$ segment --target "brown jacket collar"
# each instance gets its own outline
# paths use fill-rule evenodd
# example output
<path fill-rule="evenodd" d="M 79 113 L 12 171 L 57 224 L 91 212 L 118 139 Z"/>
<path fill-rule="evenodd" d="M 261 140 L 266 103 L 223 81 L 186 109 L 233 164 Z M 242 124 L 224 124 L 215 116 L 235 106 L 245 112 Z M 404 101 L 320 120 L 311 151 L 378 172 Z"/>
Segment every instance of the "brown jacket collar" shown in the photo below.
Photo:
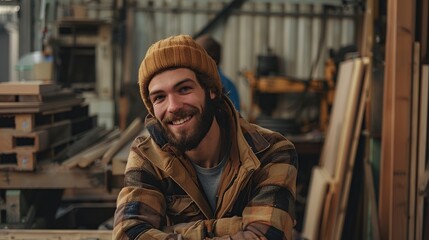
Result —
<path fill-rule="evenodd" d="M 243 119 L 235 109 L 229 99 L 224 99 L 232 116 L 231 122 L 233 123 L 231 130 L 233 140 L 231 143 L 230 159 L 225 168 L 219 188 L 219 195 L 226 196 L 220 201 L 222 205 L 218 207 L 217 213 L 213 213 L 203 194 L 201 193 L 196 174 L 190 162 L 185 159 L 172 147 L 167 143 L 162 135 L 158 135 L 160 132 L 156 129 L 160 127 L 155 118 L 150 115 L 146 118 L 146 126 L 153 129 L 150 130 L 151 136 L 147 137 L 141 137 L 140 142 L 137 147 L 145 157 L 148 160 L 167 175 L 171 177 L 196 203 L 208 219 L 215 217 L 220 217 L 225 214 L 232 205 L 241 189 L 247 182 L 254 171 L 260 167 L 260 161 L 256 155 L 269 148 L 270 144 L 259 132 L 257 127 Z"/>

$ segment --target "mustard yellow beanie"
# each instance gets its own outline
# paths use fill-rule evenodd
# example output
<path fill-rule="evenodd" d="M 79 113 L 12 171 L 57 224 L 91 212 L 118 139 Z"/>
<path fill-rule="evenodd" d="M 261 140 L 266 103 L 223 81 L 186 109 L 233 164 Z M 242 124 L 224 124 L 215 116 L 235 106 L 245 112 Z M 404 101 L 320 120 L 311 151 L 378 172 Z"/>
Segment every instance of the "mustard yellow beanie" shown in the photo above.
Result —
<path fill-rule="evenodd" d="M 150 113 L 153 114 L 153 108 L 148 96 L 148 86 L 152 78 L 157 74 L 167 69 L 174 68 L 188 68 L 206 75 L 211 79 L 204 83 L 204 84 L 218 95 L 222 92 L 222 87 L 216 64 L 215 62 L 199 44 L 195 42 L 191 36 L 185 35 L 178 35 L 163 39 L 151 45 L 147 51 L 146 55 L 141 64 L 139 70 L 139 83 L 141 96 L 145 105 Z"/>

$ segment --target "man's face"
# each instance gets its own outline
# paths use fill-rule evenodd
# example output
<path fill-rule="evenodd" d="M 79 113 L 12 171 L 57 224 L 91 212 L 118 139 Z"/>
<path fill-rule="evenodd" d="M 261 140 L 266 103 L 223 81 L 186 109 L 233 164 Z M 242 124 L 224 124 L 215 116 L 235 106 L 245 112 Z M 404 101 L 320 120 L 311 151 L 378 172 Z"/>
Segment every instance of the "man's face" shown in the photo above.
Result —
<path fill-rule="evenodd" d="M 153 105 L 154 113 L 156 118 L 161 124 L 165 132 L 169 142 L 183 152 L 189 150 L 196 148 L 201 141 L 206 135 L 211 126 L 214 116 L 214 110 L 209 101 L 214 98 L 214 94 L 206 95 L 204 90 L 198 82 L 196 75 L 192 70 L 185 68 L 177 68 L 179 69 L 168 70 L 160 73 L 154 76 L 148 86 L 150 100 Z"/>

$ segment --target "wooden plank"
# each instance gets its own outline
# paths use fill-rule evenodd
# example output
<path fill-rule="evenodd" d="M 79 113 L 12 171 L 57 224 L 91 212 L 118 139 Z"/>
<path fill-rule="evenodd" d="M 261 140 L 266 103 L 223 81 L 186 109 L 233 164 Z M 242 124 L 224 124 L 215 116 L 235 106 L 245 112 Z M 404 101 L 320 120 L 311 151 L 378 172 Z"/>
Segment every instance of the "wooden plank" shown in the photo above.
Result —
<path fill-rule="evenodd" d="M 283 77 L 261 77 L 256 80 L 256 87 L 258 91 L 266 93 L 288 93 L 301 92 L 306 91 L 307 86 L 306 85 L 308 82 L 296 80 L 291 80 L 287 78 Z M 310 84 L 308 90 L 312 92 L 322 92 L 324 89 L 324 82 L 322 81 L 314 80 L 308 83 Z"/>
<path fill-rule="evenodd" d="M 88 152 L 83 155 L 82 156 L 78 163 L 78 166 L 82 168 L 86 168 L 96 160 L 101 158 L 108 150 L 111 146 L 113 146 L 117 143 L 119 139 L 118 139 L 116 140 L 115 140 L 110 143 L 104 143 L 104 145 L 100 145 L 98 148 L 91 150 L 93 151 Z"/>
<path fill-rule="evenodd" d="M 129 141 L 138 134 L 142 130 L 143 126 L 142 120 L 140 118 L 136 118 L 121 135 L 118 142 L 113 145 L 103 156 L 101 162 L 102 164 L 107 165 L 118 151 Z"/>
<path fill-rule="evenodd" d="M 351 125 L 347 121 L 355 118 L 355 108 L 357 104 L 357 100 L 354 96 L 360 91 L 361 78 L 363 65 L 361 59 L 353 59 L 342 62 L 340 65 L 337 83 L 337 89 L 335 93 L 334 101 L 332 109 L 330 121 L 320 159 L 320 165 L 325 168 L 333 179 L 339 171 L 338 158 L 339 151 L 347 151 L 342 148 L 348 146 L 344 145 L 347 137 L 350 137 L 350 129 L 345 124 Z"/>
<path fill-rule="evenodd" d="M 30 95 L 41 94 L 55 91 L 60 89 L 60 86 L 53 83 L 49 83 L 40 81 L 28 81 L 26 82 L 6 82 L 0 83 L 0 94 L 5 95 L 11 94 L 14 95 L 18 94 L 25 95 Z"/>
<path fill-rule="evenodd" d="M 12 131 L 0 131 L 0 138 L 3 144 L 0 145 L 0 152 L 4 153 L 9 152 L 23 150 L 32 150 L 33 152 L 42 150 L 46 149 L 49 145 L 48 132 L 46 131 L 41 131 L 29 133 L 24 133 Z"/>
<path fill-rule="evenodd" d="M 420 30 L 421 38 L 420 36 L 421 50 L 421 60 L 423 61 L 428 59 L 428 50 L 429 30 L 429 1 L 424 0 L 419 2 L 421 2 L 420 10 L 421 14 L 420 15 L 421 19 Z"/>
<path fill-rule="evenodd" d="M 104 240 L 112 240 L 112 231 L 108 230 L 50 230 L 46 229 L 42 230 L 34 230 L 22 229 L 16 230 L 2 229 L 0 232 L 0 240 L 36 240 L 43 240 L 52 239 L 59 240 L 87 240 L 91 239 Z"/>
<path fill-rule="evenodd" d="M 62 90 L 51 92 L 43 93 L 41 94 L 25 95 L 17 93 L 0 95 L 0 102 L 42 102 L 57 101 L 72 98 L 76 98 L 77 96 L 72 90 L 66 89 L 62 89 Z"/>
<path fill-rule="evenodd" d="M 37 160 L 37 155 L 35 152 L 26 150 L 22 150 L 17 153 L 17 168 L 16 166 L 15 170 L 20 170 L 27 171 L 25 170 L 31 171 L 35 169 L 36 168 Z"/>
<path fill-rule="evenodd" d="M 23 132 L 32 132 L 40 129 L 48 125 L 65 120 L 71 120 L 75 119 L 80 118 L 89 114 L 89 110 L 88 105 L 78 105 L 73 107 L 67 108 L 62 108 L 55 111 L 35 113 L 16 113 L 0 114 L 0 130 L 7 129 L 15 130 Z"/>
<path fill-rule="evenodd" d="M 97 149 L 101 146 L 106 144 L 110 147 L 109 143 L 118 137 L 120 133 L 120 129 L 115 129 L 110 132 L 107 135 L 102 141 L 95 143 L 90 147 L 73 156 L 62 163 L 62 166 L 69 168 L 75 167 L 81 160 L 84 155 L 96 150 Z"/>
<path fill-rule="evenodd" d="M 94 150 L 89 151 L 82 155 L 81 160 L 79 160 L 78 165 L 79 167 L 84 168 L 88 167 L 93 162 L 98 159 L 101 159 L 108 150 L 109 149 L 117 144 L 120 140 L 120 134 L 119 130 L 116 132 L 114 132 L 107 137 L 106 140 L 105 146 L 101 146 L 97 149 L 92 149 Z"/>
<path fill-rule="evenodd" d="M 72 99 L 66 99 L 61 101 L 47 102 L 46 103 L 42 102 L 0 102 L 0 113 L 33 113 L 47 111 L 51 111 L 57 109 L 79 105 L 85 100 L 82 98 L 74 98 Z"/>
<path fill-rule="evenodd" d="M 78 140 L 74 142 L 60 153 L 56 156 L 55 161 L 67 161 L 67 160 L 75 155 L 80 153 L 86 149 L 94 144 L 102 138 L 109 134 L 109 130 L 107 130 L 102 126 L 95 126 L 95 123 L 96 119 L 92 117 L 93 127 L 88 128 L 84 131 L 79 134 L 80 136 Z M 81 129 L 76 129 L 79 130 L 83 130 Z"/>
<path fill-rule="evenodd" d="M 25 132 L 10 130 L 0 130 L 0 138 L 3 144 L 0 145 L 0 152 L 9 152 L 23 150 L 31 150 L 35 152 L 43 150 L 56 143 L 65 140 L 69 140 L 72 135 L 72 121 L 66 120 L 61 122 L 55 123 L 35 132 Z"/>
<path fill-rule="evenodd" d="M 411 1 L 391 0 L 388 5 L 387 22 L 389 23 L 387 27 L 386 46 L 386 66 L 385 71 L 382 130 L 381 161 L 379 205 L 380 227 L 381 239 L 406 239 L 408 236 L 408 213 L 409 174 L 411 126 L 410 118 L 411 112 L 412 59 L 412 49 L 415 31 L 414 26 L 414 14 L 415 2 Z"/>
<path fill-rule="evenodd" d="M 410 153 L 411 151 L 410 162 L 410 175 L 409 186 L 410 190 L 409 197 L 409 218 L 408 229 L 409 227 L 408 235 L 408 239 L 415 239 L 415 235 L 416 233 L 415 229 L 416 213 L 416 202 L 417 168 L 417 163 L 418 141 L 419 108 L 419 104 L 420 66 L 420 45 L 417 41 L 415 44 L 414 42 L 413 65 L 413 70 L 412 103 L 411 122 L 412 120 L 411 129 L 411 146 Z"/>
<path fill-rule="evenodd" d="M 0 169 L 4 170 L 5 169 L 15 170 L 20 171 L 31 171 L 35 170 L 37 162 L 37 155 L 35 152 L 27 150 L 22 150 L 18 152 L 6 153 L 0 153 Z"/>
<path fill-rule="evenodd" d="M 370 212 L 370 223 L 372 234 L 371 238 L 369 239 L 376 240 L 380 240 L 380 234 L 378 217 L 377 212 L 377 204 L 374 186 L 374 178 L 372 172 L 371 165 L 368 161 L 364 161 L 364 174 L 365 190 L 368 196 Z"/>
<path fill-rule="evenodd" d="M 23 199 L 21 190 L 7 190 L 5 195 L 6 199 L 6 203 L 9 207 L 6 208 L 6 222 L 11 223 L 19 223 L 21 220 L 21 218 L 24 214 L 24 206 L 22 202 Z"/>
<path fill-rule="evenodd" d="M 329 174 L 325 172 L 325 170 L 317 166 L 313 168 L 310 181 L 310 186 L 307 197 L 308 201 L 305 209 L 303 229 L 301 236 L 307 239 L 312 240 L 319 239 L 319 233 L 321 230 L 320 225 L 325 198 L 330 180 Z"/>
<path fill-rule="evenodd" d="M 131 146 L 134 140 L 135 139 L 131 139 L 128 143 L 124 145 L 121 150 L 119 150 L 117 154 L 112 158 L 112 175 L 123 175 L 125 171 L 125 169 L 127 162 Z M 147 136 L 150 134 L 147 130 L 147 128 L 143 128 L 143 130 L 137 135 L 140 136 Z"/>
<path fill-rule="evenodd" d="M 59 155 L 59 153 L 67 147 L 70 143 L 68 140 L 60 141 L 44 150 L 36 152 L 37 151 L 26 149 L 21 149 L 17 151 L 5 153 L 0 151 L 0 170 L 5 170 L 28 171 L 32 171 L 36 169 L 38 163 L 47 160 L 51 160 Z"/>
<path fill-rule="evenodd" d="M 8 171 L 4 170 L 0 171 L 0 189 L 64 189 L 69 188 L 80 189 L 103 188 L 107 185 L 105 175 L 107 170 L 103 167 L 94 165 L 92 167 L 84 169 L 77 168 L 67 169 L 58 164 L 47 161 L 44 161 L 37 164 L 37 170 L 32 172 L 16 171 Z"/>
<path fill-rule="evenodd" d="M 38 95 L 18 95 L 18 98 L 17 96 L 19 102 L 41 102 L 58 101 L 71 98 L 76 98 L 77 96 L 72 90 L 68 89 L 63 89 L 58 91 L 46 93 Z"/>
<path fill-rule="evenodd" d="M 428 122 L 429 81 L 429 65 L 422 65 L 420 83 L 420 105 L 419 134 L 418 138 L 417 169 L 417 183 L 420 190 L 415 202 L 416 206 L 415 225 L 416 223 L 416 239 L 423 239 L 424 223 L 424 192 L 422 193 L 421 185 L 422 187 L 425 182 L 425 173 L 427 157 L 427 150 L 428 138 L 427 140 L 428 125 L 427 120 Z M 428 221 L 427 217 L 425 221 Z"/>
<path fill-rule="evenodd" d="M 358 106 L 354 106 L 355 114 L 349 114 L 353 118 L 346 120 L 350 125 L 346 128 L 351 130 L 350 135 L 347 140 L 349 143 L 348 149 L 342 148 L 343 151 L 339 155 L 339 162 L 336 175 L 337 176 L 336 180 L 339 184 L 339 203 L 336 207 L 336 224 L 332 224 L 335 226 L 334 239 L 341 239 L 341 236 L 346 215 L 350 189 L 354 167 L 356 159 L 358 146 L 360 138 L 362 135 L 362 123 L 364 119 L 365 106 L 367 105 L 368 95 L 368 90 L 370 82 L 370 78 L 367 77 L 367 74 L 371 74 L 371 71 L 363 68 L 361 74 L 365 71 L 366 75 L 358 75 L 357 77 L 365 80 L 360 89 L 355 96 L 349 96 L 352 98 L 356 98 L 356 101 L 359 102 Z M 366 58 L 362 60 L 367 65 L 370 59 Z"/>
<path fill-rule="evenodd" d="M 14 95 L 0 95 L 0 102 L 14 102 L 18 101 L 18 99 L 17 101 L 18 97 Z"/>
<path fill-rule="evenodd" d="M 348 154 L 351 149 L 350 144 L 357 115 L 357 107 L 362 89 L 362 80 L 364 65 L 362 59 L 352 59 L 341 63 L 339 73 L 331 117 L 320 160 L 320 166 L 325 170 L 332 180 L 329 185 L 329 189 L 324 202 L 320 201 L 314 204 L 320 204 L 319 208 L 324 208 L 321 220 L 320 235 L 320 239 L 333 239 L 337 213 L 340 199 L 340 192 L 342 188 L 343 177 L 348 163 L 347 160 Z M 314 189 L 311 185 L 309 189 Z"/>

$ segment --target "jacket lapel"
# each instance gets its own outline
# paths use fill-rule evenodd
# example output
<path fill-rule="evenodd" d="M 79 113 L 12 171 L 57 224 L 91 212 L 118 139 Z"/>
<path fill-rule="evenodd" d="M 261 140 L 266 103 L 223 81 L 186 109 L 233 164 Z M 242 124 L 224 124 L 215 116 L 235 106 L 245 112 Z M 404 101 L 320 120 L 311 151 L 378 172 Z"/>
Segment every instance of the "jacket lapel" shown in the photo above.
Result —
<path fill-rule="evenodd" d="M 255 126 L 243 119 L 236 113 L 232 115 L 235 117 L 232 125 L 234 129 L 230 132 L 237 134 L 231 136 L 234 140 L 232 143 L 229 165 L 225 169 L 221 182 L 219 194 L 219 201 L 222 205 L 217 208 L 216 217 L 223 217 L 231 210 L 238 197 L 238 196 L 247 184 L 255 170 L 259 168 L 260 162 L 256 154 L 263 152 L 270 147 L 269 143 L 261 134 L 257 132 Z"/>
<path fill-rule="evenodd" d="M 213 218 L 213 213 L 209 205 L 204 196 L 199 188 L 196 174 L 191 164 L 187 161 L 183 159 L 178 157 L 174 154 L 172 150 L 168 149 L 168 144 L 161 149 L 155 141 L 151 138 L 147 138 L 146 140 L 139 145 L 139 149 L 141 149 L 141 153 L 158 168 L 163 171 L 175 181 L 189 196 L 196 204 L 201 210 L 208 220 Z"/>

